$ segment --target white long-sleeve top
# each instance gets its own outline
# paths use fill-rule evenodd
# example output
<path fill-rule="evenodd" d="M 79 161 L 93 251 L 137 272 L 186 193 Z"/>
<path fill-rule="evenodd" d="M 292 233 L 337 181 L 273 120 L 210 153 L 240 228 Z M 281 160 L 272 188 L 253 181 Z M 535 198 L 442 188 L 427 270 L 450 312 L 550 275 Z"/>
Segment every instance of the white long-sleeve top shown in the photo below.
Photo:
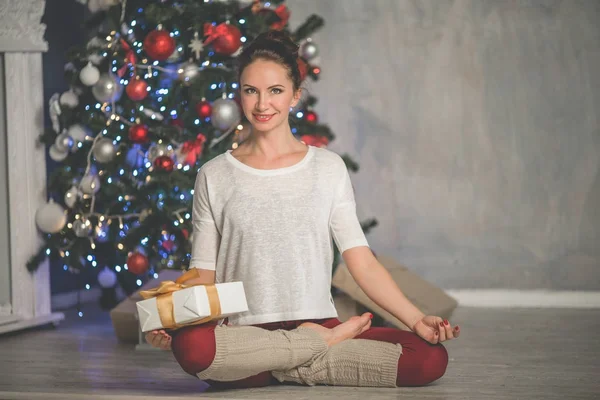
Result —
<path fill-rule="evenodd" d="M 345 164 L 339 155 L 326 149 L 309 146 L 306 156 L 293 166 L 266 170 L 250 167 L 232 156 L 230 150 L 205 163 L 198 172 L 194 192 L 193 215 L 193 239 L 191 267 L 216 270 L 216 283 L 243 281 L 250 311 L 229 318 L 229 323 L 235 325 L 250 325 L 280 321 L 329 318 L 338 317 L 330 294 L 334 241 L 342 253 L 351 247 L 369 246 L 357 217 L 352 184 Z"/>

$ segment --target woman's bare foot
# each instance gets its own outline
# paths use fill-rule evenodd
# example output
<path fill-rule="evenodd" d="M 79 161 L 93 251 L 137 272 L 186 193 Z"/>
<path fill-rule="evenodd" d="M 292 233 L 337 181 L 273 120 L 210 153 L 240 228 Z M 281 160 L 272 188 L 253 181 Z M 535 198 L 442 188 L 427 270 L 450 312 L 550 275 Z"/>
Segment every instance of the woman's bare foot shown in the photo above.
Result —
<path fill-rule="evenodd" d="M 372 315 L 369 313 L 365 313 L 360 316 L 356 316 L 352 317 L 347 321 L 331 329 L 322 326 L 314 323 L 309 322 L 301 324 L 300 326 L 314 330 L 326 341 L 329 346 L 331 346 L 344 340 L 356 337 L 370 328 Z"/>

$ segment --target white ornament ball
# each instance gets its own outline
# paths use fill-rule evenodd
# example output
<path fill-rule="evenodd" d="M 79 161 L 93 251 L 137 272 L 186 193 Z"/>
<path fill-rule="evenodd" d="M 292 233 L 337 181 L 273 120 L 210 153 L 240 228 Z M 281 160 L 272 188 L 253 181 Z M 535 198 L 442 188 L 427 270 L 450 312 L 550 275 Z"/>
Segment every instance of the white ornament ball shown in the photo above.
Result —
<path fill-rule="evenodd" d="M 78 124 L 73 124 L 75 125 L 70 126 L 67 131 L 67 135 L 71 137 L 75 142 L 71 148 L 74 153 L 78 148 L 78 144 L 84 142 L 88 136 L 88 132 L 86 128 L 82 125 Z"/>
<path fill-rule="evenodd" d="M 189 61 L 181 64 L 177 70 L 178 78 L 180 81 L 187 85 L 189 85 L 194 78 L 199 74 L 199 67 L 193 62 Z"/>
<path fill-rule="evenodd" d="M 98 192 L 100 188 L 100 183 L 99 178 L 95 175 L 86 175 L 80 180 L 79 188 L 83 193 L 88 195 L 92 195 Z"/>
<path fill-rule="evenodd" d="M 213 104 L 211 119 L 211 122 L 214 127 L 222 131 L 225 131 L 238 124 L 240 120 L 241 114 L 238 106 L 235 101 L 228 99 L 217 99 Z"/>
<path fill-rule="evenodd" d="M 50 200 L 49 202 L 42 206 L 36 211 L 35 218 L 36 225 L 42 232 L 49 233 L 56 233 L 63 229 L 67 220 L 64 209 L 59 205 Z"/>
<path fill-rule="evenodd" d="M 100 73 L 98 69 L 90 62 L 80 71 L 80 79 L 83 84 L 87 86 L 93 86 L 99 81 L 100 77 Z"/>
<path fill-rule="evenodd" d="M 61 105 L 73 108 L 77 107 L 79 103 L 79 99 L 75 92 L 71 90 L 68 90 L 61 95 L 59 101 Z"/>
<path fill-rule="evenodd" d="M 68 208 L 73 208 L 78 198 L 79 194 L 77 187 L 73 186 L 65 193 L 64 201 Z"/>
<path fill-rule="evenodd" d="M 301 46 L 300 50 L 300 54 L 302 57 L 308 61 L 312 60 L 318 56 L 319 52 L 318 48 L 316 44 L 310 41 L 307 41 Z"/>
<path fill-rule="evenodd" d="M 90 235 L 92 228 L 91 224 L 89 220 L 85 218 L 81 218 L 74 221 L 72 225 L 73 232 L 74 232 L 76 236 L 81 237 L 86 237 Z"/>
<path fill-rule="evenodd" d="M 55 144 L 53 144 L 49 149 L 49 156 L 53 161 L 57 162 L 61 162 L 66 159 L 68 155 L 68 151 L 63 151 L 57 148 Z"/>
<path fill-rule="evenodd" d="M 95 143 L 92 151 L 94 156 L 95 160 L 100 163 L 109 163 L 115 158 L 116 154 L 116 150 L 112 140 L 108 138 L 101 138 Z"/>
<path fill-rule="evenodd" d="M 62 152 L 69 152 L 74 144 L 74 140 L 65 132 L 63 132 L 56 137 L 54 145 L 56 149 Z"/>
<path fill-rule="evenodd" d="M 115 75 L 111 74 L 102 74 L 98 81 L 93 85 L 92 89 L 92 93 L 97 100 L 102 103 L 111 102 L 115 102 L 119 100 L 122 94 L 123 90 L 123 86 Z"/>
<path fill-rule="evenodd" d="M 101 287 L 106 289 L 111 288 L 115 286 L 117 282 L 117 277 L 115 272 L 110 269 L 106 267 L 98 274 L 98 282 Z"/>

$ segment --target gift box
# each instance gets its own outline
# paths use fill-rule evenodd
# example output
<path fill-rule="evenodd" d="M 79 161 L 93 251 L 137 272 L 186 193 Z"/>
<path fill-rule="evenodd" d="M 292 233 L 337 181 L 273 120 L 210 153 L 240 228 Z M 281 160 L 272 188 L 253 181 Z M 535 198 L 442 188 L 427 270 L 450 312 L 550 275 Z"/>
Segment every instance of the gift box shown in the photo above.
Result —
<path fill-rule="evenodd" d="M 110 316 L 115 334 L 117 338 L 120 342 L 134 344 L 139 342 L 140 338 L 139 332 L 140 332 L 138 312 L 137 313 L 136 302 L 143 300 L 140 292 L 156 288 L 164 281 L 175 280 L 182 276 L 181 270 L 176 270 L 166 269 L 158 272 L 158 278 L 150 280 L 140 287 L 138 290 L 122 300 L 117 306 L 110 311 Z"/>
<path fill-rule="evenodd" d="M 185 326 L 205 323 L 212 320 L 222 319 L 228 316 L 249 311 L 242 282 L 220 283 L 221 284 L 188 286 L 180 282 L 185 281 L 185 276 L 175 281 L 164 281 L 155 289 L 139 292 L 145 300 L 138 301 L 136 305 L 141 331 L 145 332 L 158 329 L 176 329 Z"/>

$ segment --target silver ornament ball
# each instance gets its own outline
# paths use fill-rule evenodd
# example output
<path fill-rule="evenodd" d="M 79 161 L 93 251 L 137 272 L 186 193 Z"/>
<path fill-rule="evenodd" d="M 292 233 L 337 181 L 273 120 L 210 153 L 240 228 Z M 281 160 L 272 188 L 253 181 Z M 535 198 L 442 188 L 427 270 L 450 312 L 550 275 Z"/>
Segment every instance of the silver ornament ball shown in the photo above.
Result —
<path fill-rule="evenodd" d="M 54 145 L 56 149 L 62 152 L 69 152 L 74 144 L 74 139 L 67 134 L 69 133 L 63 132 L 56 137 Z"/>
<path fill-rule="evenodd" d="M 93 150 L 93 154 L 96 161 L 100 163 L 109 163 L 115 158 L 116 154 L 116 149 L 114 145 L 112 140 L 108 138 L 100 138 L 94 145 Z"/>
<path fill-rule="evenodd" d="M 65 210 L 60 205 L 55 203 L 52 200 L 42 206 L 36 211 L 35 218 L 36 224 L 40 231 L 47 233 L 56 233 L 63 229 L 66 223 L 66 219 Z"/>
<path fill-rule="evenodd" d="M 55 144 L 53 144 L 49 149 L 49 156 L 53 161 L 58 162 L 65 160 L 68 155 L 68 151 L 62 151 L 57 148 Z"/>
<path fill-rule="evenodd" d="M 90 235 L 92 228 L 90 221 L 84 218 L 80 219 L 78 219 L 73 222 L 72 227 L 73 231 L 77 237 L 86 237 Z"/>
<path fill-rule="evenodd" d="M 118 79 L 115 75 L 111 74 L 102 74 L 99 79 L 97 83 L 92 87 L 92 92 L 94 96 L 98 101 L 102 103 L 111 102 L 115 102 L 119 100 L 122 94 L 123 90 L 123 85 L 119 83 Z"/>
<path fill-rule="evenodd" d="M 73 208 L 78 198 L 79 194 L 77 187 L 73 186 L 65 193 L 64 200 L 66 206 L 70 208 Z"/>
<path fill-rule="evenodd" d="M 90 62 L 80 71 L 79 77 L 82 83 L 86 86 L 92 86 L 98 83 L 100 78 L 100 73 L 98 69 Z"/>
<path fill-rule="evenodd" d="M 81 179 L 79 187 L 81 191 L 85 194 L 90 195 L 97 193 L 100 188 L 100 181 L 96 175 L 86 175 Z"/>
<path fill-rule="evenodd" d="M 67 131 L 67 135 L 71 137 L 76 143 L 72 147 L 72 151 L 75 151 L 77 148 L 76 144 L 78 143 L 76 142 L 83 142 L 85 141 L 88 134 L 88 132 L 86 128 L 82 125 L 78 124 L 73 124 L 75 125 L 70 126 Z"/>
<path fill-rule="evenodd" d="M 305 60 L 309 61 L 317 57 L 319 53 L 319 50 L 316 44 L 313 42 L 308 41 L 303 44 L 300 49 L 300 54 Z"/>
<path fill-rule="evenodd" d="M 211 122 L 214 127 L 222 131 L 225 131 L 238 124 L 241 116 L 239 108 L 235 101 L 228 99 L 218 99 L 213 104 L 211 119 Z"/>
<path fill-rule="evenodd" d="M 180 81 L 187 85 L 189 85 L 194 78 L 199 74 L 199 67 L 193 62 L 189 61 L 181 64 L 177 70 L 178 78 Z"/>
<path fill-rule="evenodd" d="M 173 153 L 173 150 L 167 145 L 162 143 L 158 143 L 152 146 L 151 146 L 149 150 L 148 151 L 147 157 L 150 162 L 154 162 L 157 158 L 161 156 L 165 156 L 172 157 Z"/>
<path fill-rule="evenodd" d="M 78 96 L 76 95 L 74 91 L 70 90 L 68 90 L 61 95 L 59 99 L 60 104 L 67 107 L 74 108 L 78 106 L 79 102 Z"/>

